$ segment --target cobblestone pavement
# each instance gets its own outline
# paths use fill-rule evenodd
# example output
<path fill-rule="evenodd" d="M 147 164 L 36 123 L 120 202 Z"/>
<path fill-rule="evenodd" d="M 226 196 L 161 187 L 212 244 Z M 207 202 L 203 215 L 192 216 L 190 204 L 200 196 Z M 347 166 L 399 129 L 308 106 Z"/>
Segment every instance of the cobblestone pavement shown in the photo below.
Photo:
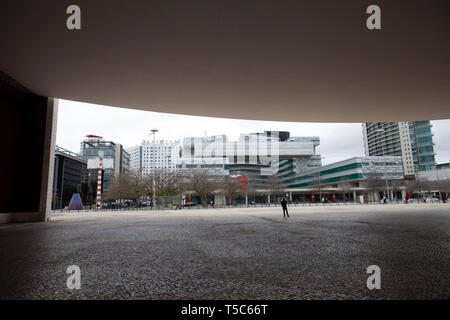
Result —
<path fill-rule="evenodd" d="M 317 207 L 290 208 L 290 219 L 283 219 L 281 208 L 219 209 L 124 213 L 101 213 L 65 214 L 56 216 L 48 223 L 19 224 L 0 227 L 0 299 L 231 299 L 419 299 L 450 298 L 450 204 L 425 204 L 420 205 L 382 205 L 327 208 Z M 369 265 L 378 265 L 381 269 L 381 290 L 371 290 L 366 287 L 367 276 L 366 270 Z M 76 264 L 81 268 L 81 290 L 69 290 L 66 286 L 68 266 Z"/>

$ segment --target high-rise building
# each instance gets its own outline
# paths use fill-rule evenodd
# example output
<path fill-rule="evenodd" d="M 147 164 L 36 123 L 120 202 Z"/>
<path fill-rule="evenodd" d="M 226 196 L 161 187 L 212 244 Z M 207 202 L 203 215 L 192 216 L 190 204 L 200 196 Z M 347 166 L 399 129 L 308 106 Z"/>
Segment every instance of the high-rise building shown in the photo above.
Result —
<path fill-rule="evenodd" d="M 130 156 L 130 170 L 142 170 L 142 174 L 151 174 L 156 169 L 176 169 L 177 158 L 179 157 L 179 141 L 163 141 L 165 140 L 156 141 L 155 144 L 151 141 L 146 141 L 144 140 L 141 145 L 132 147 L 125 149 Z"/>
<path fill-rule="evenodd" d="M 363 123 L 363 132 L 365 151 L 366 156 L 381 156 L 385 155 L 398 156 L 402 157 L 404 173 L 406 177 L 413 177 L 416 171 L 428 171 L 436 164 L 435 159 L 433 136 L 431 129 L 432 126 L 430 121 L 414 121 L 412 122 L 385 122 Z"/>
<path fill-rule="evenodd" d="M 111 184 L 113 177 L 130 169 L 130 156 L 123 148 L 121 144 L 118 144 L 111 141 L 107 141 L 102 137 L 94 135 L 88 135 L 81 143 L 80 152 L 81 156 L 87 161 L 89 171 L 87 177 L 88 181 L 97 181 L 97 173 L 100 155 L 103 159 L 102 192 L 107 191 Z"/>

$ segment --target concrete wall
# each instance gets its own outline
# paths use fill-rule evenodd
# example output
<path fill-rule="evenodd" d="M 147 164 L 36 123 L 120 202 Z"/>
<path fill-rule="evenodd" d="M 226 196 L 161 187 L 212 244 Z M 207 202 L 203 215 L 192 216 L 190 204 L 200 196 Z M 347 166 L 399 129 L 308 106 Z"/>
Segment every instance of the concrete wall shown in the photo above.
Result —
<path fill-rule="evenodd" d="M 0 72 L 0 136 L 2 140 L 0 161 L 1 165 L 0 196 L 0 223 L 17 222 L 45 221 L 47 212 L 50 207 L 53 166 L 54 147 L 56 131 L 57 103 L 54 99 L 40 96 L 33 94 Z"/>

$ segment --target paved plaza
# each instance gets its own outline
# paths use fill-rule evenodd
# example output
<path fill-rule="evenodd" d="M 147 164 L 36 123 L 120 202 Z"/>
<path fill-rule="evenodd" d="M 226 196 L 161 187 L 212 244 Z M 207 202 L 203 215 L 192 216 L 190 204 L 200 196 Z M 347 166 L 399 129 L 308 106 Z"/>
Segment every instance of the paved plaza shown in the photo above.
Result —
<path fill-rule="evenodd" d="M 450 298 L 450 204 L 402 204 L 397 205 L 365 205 L 330 207 L 302 207 L 290 208 L 290 219 L 283 219 L 281 208 L 205 209 L 154 211 L 81 213 L 55 214 L 48 223 L 19 224 L 0 226 L 0 299 L 425 299 Z M 369 290 L 366 285 L 367 277 L 366 268 L 375 264 L 381 268 L 381 290 Z M 69 290 L 66 285 L 68 275 L 65 270 L 71 265 L 78 265 L 81 271 L 81 290 Z"/>

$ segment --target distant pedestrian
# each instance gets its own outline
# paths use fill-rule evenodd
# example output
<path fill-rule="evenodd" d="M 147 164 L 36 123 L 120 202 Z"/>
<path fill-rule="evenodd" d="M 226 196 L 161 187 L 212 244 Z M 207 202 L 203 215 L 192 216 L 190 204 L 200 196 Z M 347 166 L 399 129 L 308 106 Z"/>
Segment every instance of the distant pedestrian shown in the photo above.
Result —
<path fill-rule="evenodd" d="M 383 203 L 386 204 L 387 203 L 387 199 L 385 195 L 383 198 Z"/>
<path fill-rule="evenodd" d="M 289 217 L 288 211 L 287 208 L 287 202 L 285 198 L 284 197 L 281 201 L 281 205 L 283 210 L 283 217 L 287 217 L 285 216 Z"/>

